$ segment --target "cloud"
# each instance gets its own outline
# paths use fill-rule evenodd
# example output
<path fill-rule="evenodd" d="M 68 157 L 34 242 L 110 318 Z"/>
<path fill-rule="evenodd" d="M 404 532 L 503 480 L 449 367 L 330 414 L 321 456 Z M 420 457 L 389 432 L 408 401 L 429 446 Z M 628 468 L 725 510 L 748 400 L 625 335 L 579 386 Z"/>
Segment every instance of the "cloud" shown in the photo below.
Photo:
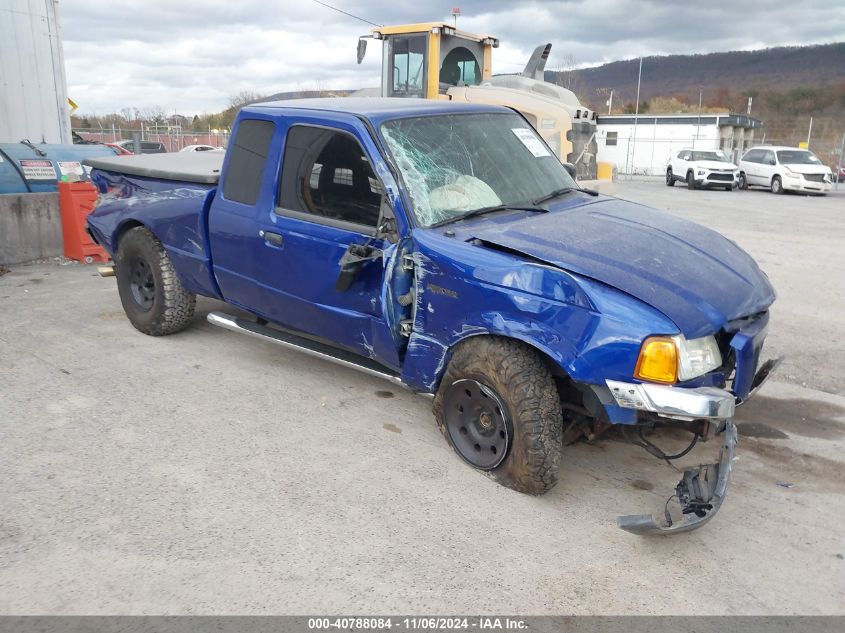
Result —
<path fill-rule="evenodd" d="M 357 36 L 370 32 L 368 25 L 308 0 L 109 0 L 108 4 L 83 0 L 61 0 L 60 9 L 69 93 L 84 113 L 106 113 L 130 107 L 162 106 L 166 111 L 187 114 L 218 111 L 226 107 L 230 96 L 246 90 L 269 94 L 290 90 L 354 88 L 379 85 L 381 56 L 377 46 L 372 46 L 362 66 L 355 63 Z M 491 33 L 501 39 L 501 47 L 494 52 L 494 72 L 515 72 L 521 69 L 536 44 L 553 42 L 551 69 L 565 59 L 583 66 L 644 55 L 707 52 L 838 41 L 845 32 L 845 8 L 825 0 L 772 3 L 768 0 L 746 0 L 742 3 L 711 1 L 704 5 L 686 1 L 560 0 L 517 2 L 509 0 L 464 0 L 458 26 L 470 31 Z M 382 0 L 328 0 L 330 4 L 378 24 L 396 24 L 449 18 L 450 3 L 438 4 L 436 9 L 420 9 L 418 4 Z"/>

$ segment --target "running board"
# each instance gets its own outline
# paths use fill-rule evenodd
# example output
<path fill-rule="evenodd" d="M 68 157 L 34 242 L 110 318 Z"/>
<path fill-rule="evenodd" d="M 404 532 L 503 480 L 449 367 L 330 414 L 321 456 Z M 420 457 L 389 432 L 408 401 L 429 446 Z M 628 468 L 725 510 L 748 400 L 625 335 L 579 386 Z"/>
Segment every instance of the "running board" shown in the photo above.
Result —
<path fill-rule="evenodd" d="M 398 375 L 392 372 L 387 368 L 372 360 L 343 350 L 287 332 L 261 325 L 253 321 L 236 317 L 220 312 L 210 312 L 207 317 L 209 323 L 232 331 L 244 334 L 322 359 L 327 360 L 342 366 L 358 370 L 369 375 L 384 379 L 404 388 L 408 388 Z"/>

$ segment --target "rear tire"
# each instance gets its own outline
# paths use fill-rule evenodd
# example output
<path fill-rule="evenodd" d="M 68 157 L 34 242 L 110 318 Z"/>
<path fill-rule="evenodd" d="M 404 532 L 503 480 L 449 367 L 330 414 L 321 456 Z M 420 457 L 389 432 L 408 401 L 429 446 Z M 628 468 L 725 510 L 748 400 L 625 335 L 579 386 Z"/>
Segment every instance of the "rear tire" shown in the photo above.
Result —
<path fill-rule="evenodd" d="M 780 176 L 774 176 L 771 182 L 771 189 L 772 193 L 779 195 L 784 193 L 784 190 Z"/>
<path fill-rule="evenodd" d="M 543 360 L 536 352 L 520 342 L 504 338 L 491 336 L 470 338 L 461 344 L 454 353 L 442 380 L 433 404 L 433 411 L 439 428 L 448 442 L 463 459 L 501 484 L 517 491 L 535 495 L 543 494 L 555 486 L 558 480 L 562 446 L 562 413 L 558 393 L 553 379 Z M 492 451 L 497 438 L 485 442 L 484 430 L 497 423 L 504 426 L 498 433 L 505 435 L 504 457 L 498 462 L 482 455 L 484 450 Z M 466 435 L 469 426 L 469 435 L 480 438 L 474 447 L 458 434 Z M 498 403 L 504 406 L 496 417 Z"/>
<path fill-rule="evenodd" d="M 115 258 L 115 274 L 122 305 L 127 316 L 134 327 L 143 333 L 154 336 L 168 335 L 182 331 L 190 324 L 194 313 L 196 296 L 184 289 L 176 274 L 169 257 L 159 240 L 146 227 L 134 227 L 121 236 Z"/>
<path fill-rule="evenodd" d="M 694 178 L 694 176 L 692 172 L 688 172 L 686 178 L 687 186 L 689 190 L 695 190 L 696 188 L 696 184 Z"/>
<path fill-rule="evenodd" d="M 670 187 L 674 186 L 675 182 L 675 180 L 672 169 L 670 166 L 667 170 L 666 175 L 666 185 Z"/>
<path fill-rule="evenodd" d="M 747 190 L 748 188 L 748 184 L 746 176 L 744 173 L 740 173 L 738 180 L 738 189 L 743 190 Z"/>

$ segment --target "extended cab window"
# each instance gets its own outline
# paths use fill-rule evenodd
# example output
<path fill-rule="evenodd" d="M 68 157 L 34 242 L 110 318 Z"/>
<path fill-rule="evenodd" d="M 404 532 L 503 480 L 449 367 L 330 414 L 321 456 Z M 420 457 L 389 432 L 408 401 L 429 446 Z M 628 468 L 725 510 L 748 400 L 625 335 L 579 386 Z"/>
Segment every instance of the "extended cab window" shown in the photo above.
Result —
<path fill-rule="evenodd" d="M 379 217 L 382 190 L 366 155 L 358 141 L 349 134 L 335 130 L 301 125 L 292 126 L 288 133 L 285 146 L 279 199 L 282 213 L 289 211 L 307 214 L 327 220 L 376 227 Z"/>
<path fill-rule="evenodd" d="M 230 156 L 222 195 L 228 200 L 250 205 L 255 205 L 260 195 L 261 179 L 274 130 L 274 123 L 266 120 L 247 119 L 240 122 L 236 136 L 229 149 Z"/>

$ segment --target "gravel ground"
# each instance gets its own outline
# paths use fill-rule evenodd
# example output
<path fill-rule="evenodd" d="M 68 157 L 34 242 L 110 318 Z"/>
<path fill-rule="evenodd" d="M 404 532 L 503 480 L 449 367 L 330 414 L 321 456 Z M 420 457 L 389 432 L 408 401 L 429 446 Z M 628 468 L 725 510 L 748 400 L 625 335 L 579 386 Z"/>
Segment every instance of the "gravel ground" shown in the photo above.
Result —
<path fill-rule="evenodd" d="M 48 263 L 13 267 L 0 283 L 0 614 L 522 613 L 529 614 L 845 614 L 845 460 L 841 451 L 845 434 L 842 334 L 845 198 L 778 197 L 762 192 L 693 192 L 642 180 L 619 183 L 619 194 L 713 226 L 750 251 L 769 273 L 781 296 L 774 310 L 769 349 L 790 356 L 784 370 L 740 411 L 741 440 L 731 493 L 720 514 L 703 530 L 668 538 L 637 538 L 615 528 L 615 515 L 659 510 L 678 478 L 674 470 L 612 434 L 594 445 L 580 444 L 566 449 L 561 485 L 541 499 L 506 490 L 463 465 L 440 437 L 430 412 L 430 402 L 364 375 L 214 328 L 203 317 L 221 304 L 202 300 L 193 327 L 179 335 L 155 339 L 136 333 L 123 316 L 113 279 L 99 279 L 93 267 Z M 711 444 L 696 450 L 686 463 L 707 459 L 718 448 Z M 655 438 L 669 448 L 681 445 L 680 438 L 666 432 Z"/>

